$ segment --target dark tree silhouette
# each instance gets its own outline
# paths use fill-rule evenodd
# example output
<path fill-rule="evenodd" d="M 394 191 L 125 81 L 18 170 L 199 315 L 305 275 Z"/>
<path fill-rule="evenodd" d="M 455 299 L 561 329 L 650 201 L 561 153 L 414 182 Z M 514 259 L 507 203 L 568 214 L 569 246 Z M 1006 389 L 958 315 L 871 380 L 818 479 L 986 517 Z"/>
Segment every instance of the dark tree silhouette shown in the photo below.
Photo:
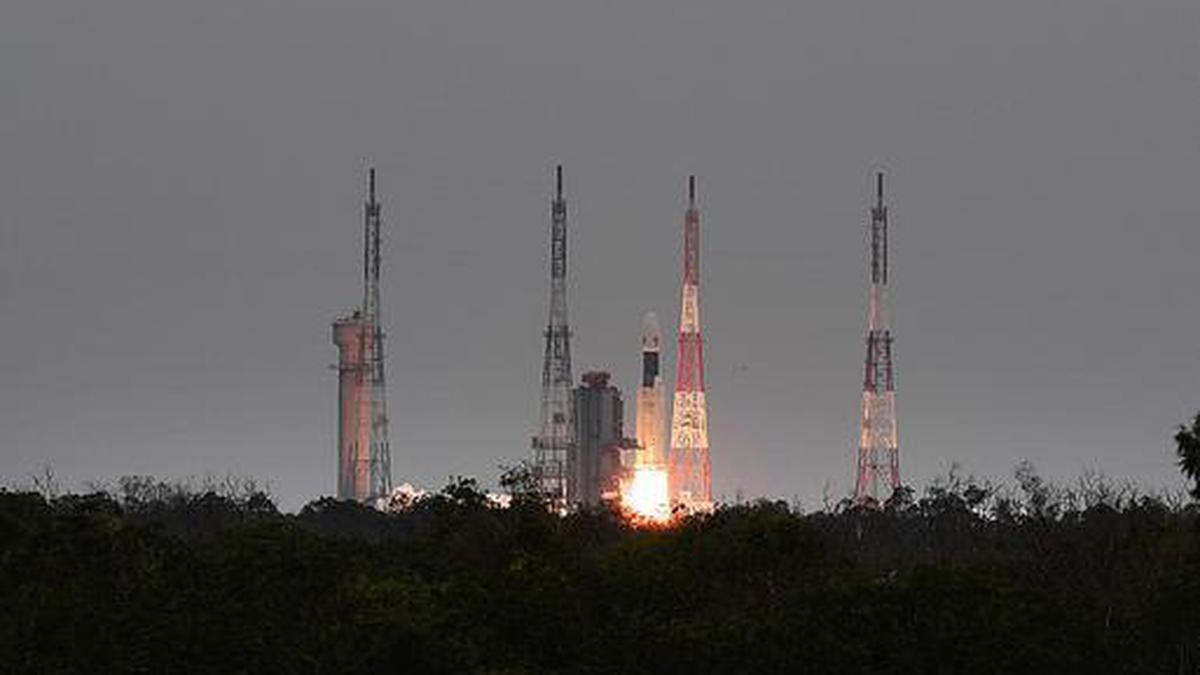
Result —
<path fill-rule="evenodd" d="M 1074 487 L 1054 485 L 1023 464 L 1011 489 L 950 473 L 917 496 L 907 489 L 882 510 L 843 506 L 804 515 L 782 501 L 727 505 L 664 528 L 637 529 L 608 508 L 556 514 L 526 470 L 518 466 L 506 474 L 507 508 L 465 478 L 389 512 L 326 497 L 285 515 L 258 489 L 189 486 L 146 478 L 126 479 L 109 492 L 76 495 L 0 492 L 0 672 L 593 673 L 835 672 L 840 673 L 1199 672 L 1200 598 L 1199 510 L 1144 496 L 1094 475 Z M 1185 432 L 1193 452 L 1198 428 Z"/>
<path fill-rule="evenodd" d="M 1197 414 L 1191 423 L 1191 429 L 1181 424 L 1175 437 L 1179 465 L 1182 471 L 1193 483 L 1190 493 L 1193 498 L 1200 500 L 1200 413 Z"/>

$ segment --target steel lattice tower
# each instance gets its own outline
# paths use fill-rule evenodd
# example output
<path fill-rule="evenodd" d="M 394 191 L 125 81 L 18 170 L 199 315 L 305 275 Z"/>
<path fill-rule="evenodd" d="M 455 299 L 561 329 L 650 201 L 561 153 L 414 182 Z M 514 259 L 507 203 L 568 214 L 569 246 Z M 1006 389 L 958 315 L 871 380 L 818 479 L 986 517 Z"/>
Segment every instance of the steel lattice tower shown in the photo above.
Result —
<path fill-rule="evenodd" d="M 695 176 L 689 176 L 688 203 L 684 223 L 684 267 L 676 376 L 668 469 L 669 493 L 672 505 L 706 507 L 711 505 L 711 472 L 703 361 L 703 343 L 699 312 L 699 287 L 700 277 L 699 254 L 699 214 L 695 201 Z"/>
<path fill-rule="evenodd" d="M 563 196 L 562 166 L 556 166 L 556 193 L 551 203 L 550 300 L 548 324 L 544 334 L 545 342 L 539 434 L 533 438 L 534 467 L 543 490 L 564 505 L 567 495 L 567 466 L 568 456 L 574 442 L 573 402 L 571 390 L 573 384 L 567 306 L 567 257 L 566 202 Z"/>
<path fill-rule="evenodd" d="M 369 180 L 369 199 L 365 206 L 366 244 L 364 248 L 365 280 L 363 315 L 366 329 L 363 333 L 365 362 L 367 367 L 366 383 L 371 394 L 370 497 L 389 496 L 392 486 L 390 445 L 386 397 L 385 357 L 380 294 L 381 250 L 381 204 L 376 200 L 375 171 L 371 168 Z"/>
<path fill-rule="evenodd" d="M 887 499 L 900 486 L 898 437 L 895 407 L 895 386 L 892 351 L 893 339 L 888 324 L 885 307 L 888 278 L 888 212 L 883 200 L 883 173 L 876 173 L 876 203 L 871 209 L 870 239 L 871 243 L 871 281 L 862 404 L 861 430 L 854 501 L 858 505 L 877 506 Z"/>
<path fill-rule="evenodd" d="M 369 171 L 369 195 L 364 214 L 364 288 L 361 309 L 334 322 L 334 340 L 340 350 L 338 369 L 340 382 L 339 431 L 339 469 L 338 498 L 366 501 L 387 496 L 392 490 L 390 451 L 386 397 L 386 383 L 380 293 L 381 247 L 381 207 L 376 197 L 375 170 Z"/>

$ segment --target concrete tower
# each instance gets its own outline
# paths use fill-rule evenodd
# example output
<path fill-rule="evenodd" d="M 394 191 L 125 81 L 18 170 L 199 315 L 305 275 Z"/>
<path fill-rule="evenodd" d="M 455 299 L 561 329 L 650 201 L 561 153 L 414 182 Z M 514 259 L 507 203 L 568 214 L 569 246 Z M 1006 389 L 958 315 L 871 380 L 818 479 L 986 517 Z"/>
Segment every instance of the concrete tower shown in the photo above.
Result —
<path fill-rule="evenodd" d="M 364 286 L 362 306 L 350 315 L 336 320 L 333 325 L 333 340 L 339 351 L 338 483 L 337 498 L 365 501 L 388 495 L 392 486 L 386 398 L 385 360 L 380 305 L 381 233 L 381 208 L 375 193 L 375 171 L 369 171 L 369 194 L 364 216 Z"/>
<path fill-rule="evenodd" d="M 573 390 L 575 422 L 574 443 L 568 455 L 567 499 L 569 503 L 592 506 L 617 493 L 621 472 L 621 451 L 623 443 L 623 402 L 620 390 L 610 384 L 610 373 L 602 371 L 591 371 L 583 373 L 581 385 Z"/>
<path fill-rule="evenodd" d="M 356 310 L 349 316 L 337 319 L 333 325 L 333 341 L 340 351 L 337 367 L 339 377 L 337 498 L 363 500 L 369 493 L 370 399 L 362 373 L 363 356 L 362 349 L 365 333 L 361 312 Z"/>
<path fill-rule="evenodd" d="M 562 504 L 567 502 L 567 463 L 574 441 L 571 358 L 567 308 L 567 250 L 566 203 L 563 194 L 562 165 L 556 168 L 556 192 L 551 204 L 550 261 L 550 300 L 548 324 L 544 334 L 545 339 L 539 433 L 532 439 L 534 468 L 543 489 Z"/>
<path fill-rule="evenodd" d="M 876 203 L 871 209 L 871 277 L 861 424 L 854 503 L 866 506 L 876 506 L 887 500 L 900 485 L 898 440 L 895 407 L 895 386 L 892 355 L 893 340 L 888 324 L 885 305 L 888 282 L 888 211 L 883 201 L 883 174 L 879 172 L 876 176 Z"/>
<path fill-rule="evenodd" d="M 681 310 L 678 338 L 678 353 L 671 436 L 671 447 L 668 459 L 669 492 L 672 505 L 690 508 L 708 508 L 712 505 L 710 456 L 703 362 L 703 343 L 699 311 L 699 286 L 700 278 L 699 255 L 699 214 L 695 202 L 695 176 L 690 176 L 688 186 L 688 203 L 684 224 L 684 267 Z"/>

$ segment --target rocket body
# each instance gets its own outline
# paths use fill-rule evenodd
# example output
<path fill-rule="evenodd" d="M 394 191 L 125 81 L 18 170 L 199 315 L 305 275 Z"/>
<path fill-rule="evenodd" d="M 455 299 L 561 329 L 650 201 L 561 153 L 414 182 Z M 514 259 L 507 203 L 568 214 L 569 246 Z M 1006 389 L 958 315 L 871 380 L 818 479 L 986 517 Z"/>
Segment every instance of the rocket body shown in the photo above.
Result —
<path fill-rule="evenodd" d="M 666 465 L 667 448 L 665 430 L 666 408 L 665 393 L 660 372 L 662 335 L 656 316 L 653 312 L 645 314 L 641 338 L 641 359 L 640 378 L 636 396 L 637 447 L 631 471 L 626 472 L 621 488 L 623 505 L 639 518 L 655 522 L 667 522 L 671 516 L 671 503 L 669 495 L 669 477 Z"/>
<path fill-rule="evenodd" d="M 656 315 L 652 312 L 645 315 L 641 339 L 641 376 L 636 398 L 636 419 L 638 447 L 637 466 L 661 466 L 665 461 L 665 398 L 660 371 L 662 335 Z"/>

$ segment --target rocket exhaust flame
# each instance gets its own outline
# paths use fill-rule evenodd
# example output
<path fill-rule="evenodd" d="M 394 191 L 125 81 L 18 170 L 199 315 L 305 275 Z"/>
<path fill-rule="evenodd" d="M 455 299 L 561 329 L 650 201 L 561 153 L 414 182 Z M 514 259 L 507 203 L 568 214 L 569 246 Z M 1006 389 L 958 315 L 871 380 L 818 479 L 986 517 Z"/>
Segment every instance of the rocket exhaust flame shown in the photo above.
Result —
<path fill-rule="evenodd" d="M 622 485 L 622 504 L 631 514 L 636 522 L 662 524 L 670 520 L 671 514 L 669 501 L 667 471 L 660 465 L 636 466 L 632 479 Z"/>

